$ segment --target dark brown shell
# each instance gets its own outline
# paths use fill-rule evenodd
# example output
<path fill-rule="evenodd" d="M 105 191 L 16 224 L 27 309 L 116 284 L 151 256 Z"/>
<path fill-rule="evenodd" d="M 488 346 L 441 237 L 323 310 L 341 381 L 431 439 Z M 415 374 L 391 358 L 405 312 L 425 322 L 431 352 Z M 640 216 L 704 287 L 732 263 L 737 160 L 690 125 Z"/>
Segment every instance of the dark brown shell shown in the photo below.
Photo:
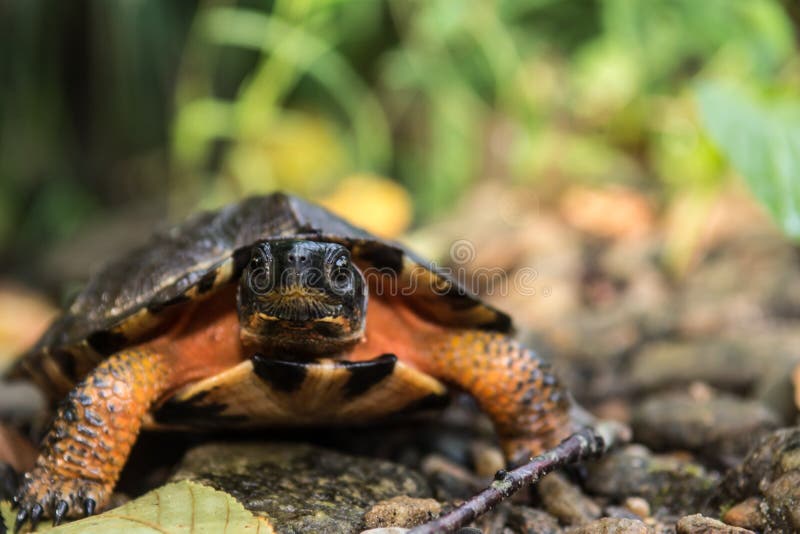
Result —
<path fill-rule="evenodd" d="M 84 289 L 47 331 L 32 350 L 22 358 L 10 373 L 12 377 L 26 376 L 51 389 L 66 391 L 104 357 L 136 341 L 161 324 L 180 303 L 212 294 L 217 289 L 237 279 L 248 259 L 250 246 L 261 240 L 307 236 L 315 239 L 337 242 L 349 247 L 357 262 L 392 272 L 401 280 L 417 276 L 416 289 L 408 296 L 414 309 L 428 319 L 445 325 L 508 331 L 512 325 L 508 316 L 482 302 L 442 271 L 397 243 L 386 241 L 352 225 L 321 207 L 287 194 L 275 193 L 270 195 L 251 197 L 216 211 L 197 214 L 179 225 L 154 235 L 147 244 L 110 263 L 90 278 Z"/>

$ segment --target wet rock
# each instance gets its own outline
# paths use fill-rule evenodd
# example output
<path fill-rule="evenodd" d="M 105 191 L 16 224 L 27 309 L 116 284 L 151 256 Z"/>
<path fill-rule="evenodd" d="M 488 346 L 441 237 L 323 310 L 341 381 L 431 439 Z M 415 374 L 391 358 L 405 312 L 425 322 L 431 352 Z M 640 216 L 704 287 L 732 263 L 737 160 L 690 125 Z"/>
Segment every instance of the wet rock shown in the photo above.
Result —
<path fill-rule="evenodd" d="M 645 499 L 650 505 L 654 513 L 661 508 L 668 512 L 677 514 L 694 512 L 706 499 L 717 483 L 717 478 L 697 464 L 670 456 L 662 455 L 654 455 L 644 447 L 637 445 L 632 445 L 610 453 L 605 457 L 589 465 L 589 475 L 585 485 L 588 491 L 620 502 L 632 495 Z"/>
<path fill-rule="evenodd" d="M 725 512 L 722 518 L 723 522 L 730 525 L 755 530 L 762 530 L 764 526 L 764 519 L 760 510 L 762 500 L 756 497 L 751 497 L 735 505 Z"/>
<path fill-rule="evenodd" d="M 364 522 L 367 528 L 394 527 L 413 527 L 436 518 L 441 512 L 441 505 L 434 499 L 413 498 L 406 496 L 400 496 L 376 503 L 364 516 Z"/>
<path fill-rule="evenodd" d="M 786 240 L 772 232 L 736 236 L 710 252 L 701 265 L 686 279 L 683 289 L 678 297 L 681 302 L 680 329 L 686 335 L 708 335 L 727 327 L 737 328 L 745 324 L 753 325 L 763 322 L 773 308 L 774 295 L 784 291 L 786 274 L 796 272 L 796 258 L 791 246 L 787 246 Z M 748 283 L 742 282 L 744 275 Z"/>
<path fill-rule="evenodd" d="M 514 532 L 522 534 L 557 534 L 561 532 L 557 519 L 545 511 L 524 506 L 511 506 L 509 512 L 507 522 Z"/>
<path fill-rule="evenodd" d="M 579 488 L 569 482 L 557 473 L 553 473 L 541 480 L 538 485 L 539 492 L 544 508 L 563 523 L 567 525 L 583 525 L 601 516 L 601 509 L 596 503 L 583 494 Z"/>
<path fill-rule="evenodd" d="M 303 444 L 250 443 L 246 444 L 220 444 L 203 445 L 192 450 L 184 457 L 173 480 L 193 480 L 231 494 L 253 513 L 268 519 L 277 531 L 289 533 L 313 532 L 326 533 L 356 533 L 364 529 L 364 513 L 378 502 L 399 496 L 430 497 L 431 491 L 422 476 L 412 470 L 386 461 L 351 456 Z"/>
<path fill-rule="evenodd" d="M 592 522 L 582 526 L 565 530 L 569 534 L 652 534 L 653 530 L 640 520 L 620 518 L 611 518 L 607 517 Z"/>
<path fill-rule="evenodd" d="M 635 241 L 637 242 L 619 241 L 612 243 L 608 249 L 600 255 L 598 264 L 600 268 L 606 276 L 617 281 L 617 285 L 622 287 L 619 297 L 619 307 L 627 312 L 633 321 L 638 324 L 647 337 L 661 337 L 674 329 L 676 317 L 671 290 L 659 263 L 659 240 L 651 238 Z"/>
<path fill-rule="evenodd" d="M 764 520 L 764 532 L 800 531 L 800 426 L 777 431 L 762 440 L 739 466 L 729 471 L 721 482 L 712 504 L 720 507 L 729 506 L 750 497 L 760 497 L 764 500 L 759 507 Z"/>
<path fill-rule="evenodd" d="M 700 513 L 680 518 L 676 526 L 677 534 L 755 534 L 753 531 L 728 525 L 718 520 L 703 516 Z"/>
<path fill-rule="evenodd" d="M 585 312 L 575 316 L 570 320 L 562 322 L 558 325 L 544 334 L 544 339 L 558 354 L 562 354 L 571 359 L 586 360 L 590 363 L 598 364 L 611 361 L 624 353 L 640 342 L 641 338 L 641 332 L 633 317 L 625 309 L 615 308 L 611 310 L 604 310 L 603 313 Z"/>
<path fill-rule="evenodd" d="M 728 471 L 720 482 L 715 503 L 724 506 L 730 506 L 746 498 L 759 494 L 761 487 L 785 472 L 797 467 L 792 465 L 794 458 L 795 451 L 800 449 L 800 426 L 776 431 L 765 437 L 747 456 L 741 464 Z M 784 460 L 784 453 L 788 453 L 788 461 Z"/>
<path fill-rule="evenodd" d="M 768 527 L 766 531 L 781 532 L 790 530 L 796 532 L 800 531 L 800 469 L 795 468 L 777 478 L 763 490 L 766 520 Z"/>
<path fill-rule="evenodd" d="M 708 340 L 699 342 L 662 342 L 646 345 L 635 357 L 630 375 L 631 384 L 638 390 L 650 390 L 673 386 L 687 385 L 696 381 L 701 381 L 721 389 L 736 392 L 741 392 L 753 386 L 758 379 L 763 367 L 763 361 L 753 357 L 742 345 L 729 341 Z"/>
<path fill-rule="evenodd" d="M 549 348 L 559 359 L 553 359 L 554 366 L 558 374 L 580 402 L 588 403 L 616 396 L 620 390 L 627 391 L 628 387 L 620 376 L 619 369 L 625 355 L 641 342 L 642 334 L 636 320 L 625 310 L 615 308 L 601 313 L 591 312 L 578 313 L 538 332 L 538 337 L 528 336 L 527 343 L 531 346 Z"/>
<path fill-rule="evenodd" d="M 685 393 L 665 393 L 650 397 L 634 411 L 632 425 L 636 440 L 657 449 L 685 449 L 695 451 L 705 455 L 716 462 L 733 462 L 744 455 L 761 436 L 779 425 L 775 415 L 760 403 L 725 395 L 707 397 Z"/>

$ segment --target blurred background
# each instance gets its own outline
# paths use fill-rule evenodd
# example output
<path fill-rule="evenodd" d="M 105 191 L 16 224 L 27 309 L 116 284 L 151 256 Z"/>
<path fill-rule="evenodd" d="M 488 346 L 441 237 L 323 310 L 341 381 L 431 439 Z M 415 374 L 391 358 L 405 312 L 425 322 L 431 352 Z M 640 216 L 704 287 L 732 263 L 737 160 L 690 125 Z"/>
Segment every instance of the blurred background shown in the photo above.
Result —
<path fill-rule="evenodd" d="M 599 283 L 587 258 L 595 241 L 658 235 L 656 266 L 666 280 L 679 280 L 707 250 L 708 230 L 771 214 L 769 227 L 800 235 L 798 172 L 800 165 L 800 60 L 797 55 L 800 8 L 794 0 L 573 0 L 426 0 L 126 1 L 79 0 L 69 3 L 4 0 L 0 10 L 0 277 L 46 295 L 49 303 L 62 304 L 103 261 L 142 242 L 150 231 L 199 209 L 213 208 L 250 194 L 283 189 L 317 200 L 383 236 L 402 237 L 422 252 L 447 263 L 452 239 L 473 239 L 478 255 L 469 262 L 508 268 L 533 263 L 540 272 L 540 295 L 553 295 L 546 306 L 540 298 L 532 305 L 511 301 L 523 323 L 533 325 L 542 316 L 574 310 L 577 290 L 601 298 L 619 285 Z M 589 240 L 578 264 L 559 260 L 570 248 L 572 231 Z M 719 215 L 719 201 L 732 193 L 741 203 Z M 546 274 L 572 277 L 563 288 Z M 19 317 L 21 303 L 6 308 Z M 576 290 L 575 279 L 590 285 Z"/>
<path fill-rule="evenodd" d="M 697 511 L 728 466 L 737 465 L 758 437 L 800 421 L 800 67 L 800 3 L 796 0 L 90 0 L 54 1 L 0 0 L 0 371 L 34 342 L 53 315 L 103 263 L 144 242 L 152 230 L 251 194 L 287 190 L 323 204 L 379 235 L 399 239 L 441 264 L 483 274 L 470 287 L 513 316 L 521 339 L 549 359 L 576 398 L 595 414 L 631 424 L 636 442 L 663 456 L 654 456 L 637 445 L 628 464 L 644 475 L 611 467 L 590 490 L 607 504 L 635 495 L 676 517 Z M 800 531 L 797 459 L 785 461 L 796 478 L 747 485 L 764 491 L 750 520 L 731 523 L 760 531 Z M 731 505 L 755 494 L 735 494 Z"/>

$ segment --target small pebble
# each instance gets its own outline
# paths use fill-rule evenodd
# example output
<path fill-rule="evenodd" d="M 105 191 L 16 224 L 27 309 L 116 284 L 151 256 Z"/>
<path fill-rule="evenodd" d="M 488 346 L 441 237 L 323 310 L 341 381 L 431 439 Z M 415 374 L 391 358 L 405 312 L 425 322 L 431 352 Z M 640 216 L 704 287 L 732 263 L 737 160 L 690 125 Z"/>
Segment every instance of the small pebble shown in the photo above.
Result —
<path fill-rule="evenodd" d="M 542 502 L 546 510 L 560 520 L 564 524 L 573 526 L 587 524 L 601 515 L 601 509 L 596 503 L 583 494 L 579 488 L 569 482 L 563 477 L 557 473 L 552 473 L 541 480 L 538 487 Z"/>
<path fill-rule="evenodd" d="M 605 507 L 603 515 L 609 517 L 616 518 L 639 520 L 643 519 L 639 515 L 632 512 L 626 508 L 619 506 L 612 505 Z"/>
<path fill-rule="evenodd" d="M 758 440 L 762 436 L 778 426 L 780 421 L 766 406 L 755 400 L 742 398 L 726 394 L 720 394 L 709 398 L 695 390 L 694 394 L 675 392 L 658 393 L 649 396 L 634 408 L 632 423 L 636 440 L 642 443 L 662 450 L 681 449 L 696 452 L 727 464 L 737 463 Z"/>
<path fill-rule="evenodd" d="M 613 399 L 604 402 L 592 408 L 592 413 L 600 419 L 611 419 L 625 423 L 629 423 L 631 418 L 631 407 L 629 403 L 618 399 Z"/>
<path fill-rule="evenodd" d="M 717 477 L 705 471 L 701 465 L 682 461 L 671 456 L 651 454 L 639 447 L 627 447 L 608 454 L 589 466 L 589 475 L 585 483 L 587 491 L 594 495 L 606 497 L 612 502 L 624 502 L 630 496 L 638 497 L 646 500 L 651 511 L 663 508 L 678 517 L 698 511 L 708 497 L 709 489 L 717 483 Z"/>
<path fill-rule="evenodd" d="M 762 499 L 755 497 L 751 497 L 737 504 L 729 509 L 721 519 L 726 523 L 734 526 L 756 530 L 762 530 L 765 522 L 759 508 Z"/>
<path fill-rule="evenodd" d="M 406 496 L 400 496 L 378 502 L 369 510 L 364 515 L 365 526 L 369 528 L 402 527 L 413 527 L 434 519 L 441 513 L 441 506 L 435 499 L 413 498 Z"/>
<path fill-rule="evenodd" d="M 492 477 L 498 471 L 505 467 L 505 460 L 502 452 L 498 447 L 483 441 L 475 441 L 471 447 L 471 453 L 475 471 L 478 476 L 483 477 Z"/>
<path fill-rule="evenodd" d="M 648 501 L 640 497 L 627 497 L 624 502 L 623 505 L 626 509 L 642 518 L 650 517 L 651 511 Z"/>
<path fill-rule="evenodd" d="M 709 385 L 705 382 L 695 381 L 690 384 L 688 390 L 689 395 L 694 401 L 706 402 L 710 401 L 714 395 L 713 391 Z"/>
<path fill-rule="evenodd" d="M 388 528 L 377 528 L 365 530 L 359 534 L 404 534 L 410 530 L 405 528 L 395 527 L 390 527 Z"/>
<path fill-rule="evenodd" d="M 561 532 L 557 519 L 551 515 L 544 511 L 526 506 L 511 506 L 509 510 L 507 522 L 514 532 L 542 534 L 557 534 Z"/>
<path fill-rule="evenodd" d="M 644 523 L 638 520 L 619 518 L 610 518 L 606 517 L 589 523 L 579 527 L 567 529 L 565 532 L 569 534 L 651 534 L 652 530 Z"/>

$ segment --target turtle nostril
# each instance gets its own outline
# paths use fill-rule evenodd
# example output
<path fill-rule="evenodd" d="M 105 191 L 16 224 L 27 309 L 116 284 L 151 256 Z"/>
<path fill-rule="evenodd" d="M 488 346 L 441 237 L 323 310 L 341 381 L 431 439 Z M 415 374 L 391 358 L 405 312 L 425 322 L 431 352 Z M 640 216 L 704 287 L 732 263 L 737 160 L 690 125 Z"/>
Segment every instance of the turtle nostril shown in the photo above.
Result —
<path fill-rule="evenodd" d="M 309 264 L 310 260 L 310 256 L 308 254 L 300 252 L 289 252 L 286 257 L 289 263 L 297 268 L 301 267 L 305 267 Z"/>

